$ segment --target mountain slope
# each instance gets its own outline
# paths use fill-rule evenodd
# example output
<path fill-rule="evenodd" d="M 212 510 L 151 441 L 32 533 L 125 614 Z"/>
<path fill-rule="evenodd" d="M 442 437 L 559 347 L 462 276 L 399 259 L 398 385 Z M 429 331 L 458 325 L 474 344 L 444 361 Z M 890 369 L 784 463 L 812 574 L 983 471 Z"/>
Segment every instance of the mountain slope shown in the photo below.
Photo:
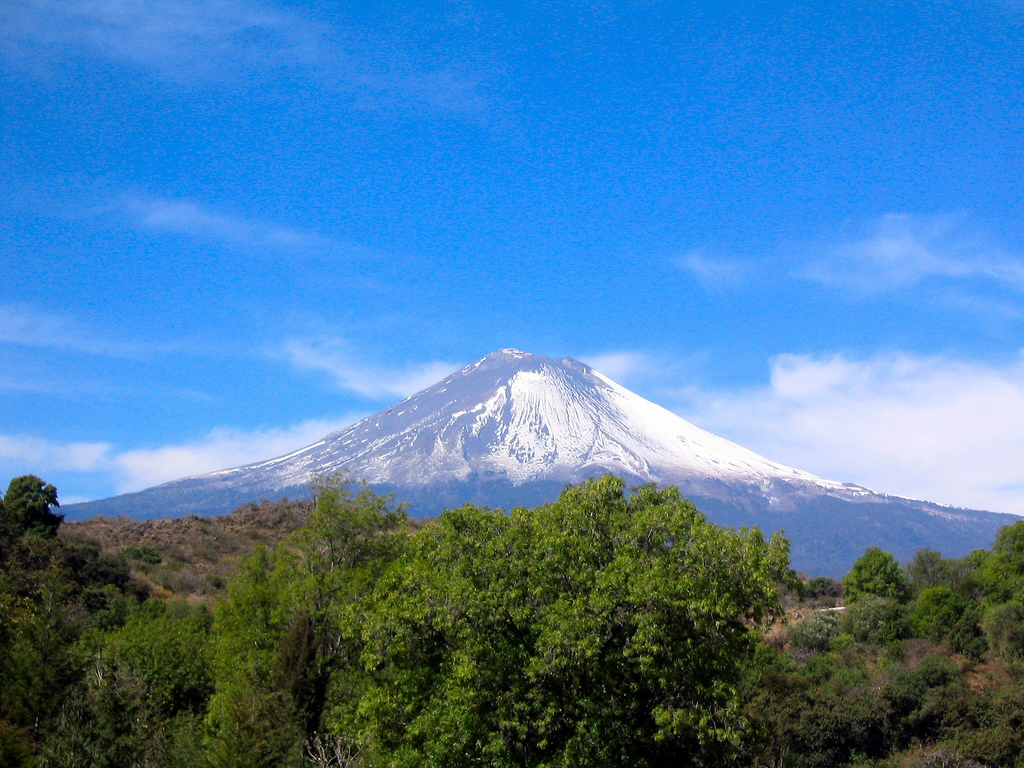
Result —
<path fill-rule="evenodd" d="M 795 564 L 822 573 L 839 572 L 870 544 L 882 544 L 906 557 L 919 546 L 941 547 L 948 556 L 990 544 L 996 529 L 1007 522 L 1007 516 L 964 510 L 878 494 L 863 487 L 826 480 L 770 460 L 701 429 L 570 358 L 550 359 L 514 350 L 499 350 L 394 406 L 297 451 L 275 459 L 171 482 L 142 492 L 67 507 L 73 518 L 102 513 L 142 516 L 221 513 L 246 500 L 304 494 L 312 474 L 344 470 L 411 503 L 414 513 L 431 514 L 466 501 L 496 506 L 534 504 L 553 499 L 564 484 L 609 471 L 632 482 L 675 483 L 713 519 L 730 524 L 759 524 L 767 530 L 785 528 L 793 539 Z"/>

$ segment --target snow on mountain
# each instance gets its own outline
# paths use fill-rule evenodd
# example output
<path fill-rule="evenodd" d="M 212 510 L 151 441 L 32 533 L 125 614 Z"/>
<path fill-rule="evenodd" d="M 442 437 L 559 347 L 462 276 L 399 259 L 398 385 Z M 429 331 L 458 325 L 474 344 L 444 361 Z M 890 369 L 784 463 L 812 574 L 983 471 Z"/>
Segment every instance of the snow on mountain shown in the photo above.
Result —
<path fill-rule="evenodd" d="M 639 396 L 573 358 L 552 359 L 506 348 L 494 353 L 384 411 L 330 435 L 318 443 L 278 459 L 216 473 L 223 480 L 257 474 L 284 487 L 297 484 L 313 473 L 346 470 L 370 483 L 416 485 L 463 480 L 473 476 L 500 477 L 518 485 L 542 479 L 570 481 L 609 472 L 645 481 L 713 480 L 758 485 L 775 480 L 819 486 L 823 489 L 855 491 L 855 487 L 833 482 L 769 460 L 699 428 L 667 410 Z"/>
<path fill-rule="evenodd" d="M 841 573 L 870 544 L 882 544 L 902 558 L 927 545 L 953 556 L 990 543 L 997 528 L 1009 522 L 1008 517 L 879 494 L 862 487 L 824 479 L 768 459 L 702 429 L 634 393 L 573 358 L 551 359 L 507 348 L 491 354 L 397 404 L 302 449 L 274 459 L 178 480 L 132 494 L 66 507 L 70 520 L 94 514 L 124 514 L 140 517 L 222 513 L 247 500 L 305 495 L 312 475 L 346 471 L 411 504 L 414 514 L 429 514 L 470 501 L 491 506 L 529 505 L 554 500 L 563 484 L 610 472 L 631 482 L 674 483 L 712 519 L 728 525 L 758 525 L 769 531 L 784 528 L 793 542 L 793 562 L 813 573 Z"/>

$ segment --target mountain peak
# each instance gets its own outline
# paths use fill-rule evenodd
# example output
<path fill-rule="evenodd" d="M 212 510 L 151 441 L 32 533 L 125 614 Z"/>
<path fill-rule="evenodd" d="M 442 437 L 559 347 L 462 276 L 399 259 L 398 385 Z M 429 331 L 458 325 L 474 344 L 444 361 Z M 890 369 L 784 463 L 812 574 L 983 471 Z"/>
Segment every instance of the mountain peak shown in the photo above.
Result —
<path fill-rule="evenodd" d="M 527 352 L 513 348 L 502 348 L 486 356 L 486 358 L 509 357 L 515 358 L 534 357 L 538 357 L 528 352 Z"/>
<path fill-rule="evenodd" d="M 288 455 L 232 469 L 186 478 L 133 494 L 73 506 L 72 514 L 179 514 L 227 511 L 234 505 L 255 499 L 307 493 L 312 475 L 344 471 L 413 505 L 416 512 L 429 514 L 470 501 L 489 506 L 530 505 L 554 499 L 565 484 L 610 472 L 631 483 L 673 483 L 716 521 L 731 525 L 761 524 L 769 530 L 782 527 L 795 536 L 794 562 L 820 573 L 843 573 L 868 544 L 903 539 L 896 551 L 903 558 L 924 547 L 960 553 L 986 545 L 1005 518 L 880 495 L 861 487 L 833 482 L 772 461 L 698 427 L 570 357 L 548 358 L 513 349 L 500 349 L 397 404 Z"/>
<path fill-rule="evenodd" d="M 538 481 L 560 483 L 576 481 L 608 471 L 636 482 L 739 483 L 759 488 L 775 480 L 835 489 L 843 486 L 768 460 L 699 428 L 570 357 L 554 359 L 514 349 L 500 349 L 401 402 L 306 448 L 276 460 L 216 473 L 220 477 L 243 476 L 255 470 L 283 487 L 300 484 L 312 474 L 345 470 L 373 484 L 425 486 L 484 478 L 519 485 Z"/>
<path fill-rule="evenodd" d="M 491 353 L 472 364 L 468 366 L 464 370 L 475 369 L 483 365 L 497 365 L 506 366 L 519 370 L 541 370 L 545 364 L 552 368 L 567 368 L 581 370 L 588 367 L 572 357 L 552 358 L 513 348 L 504 348 Z"/>

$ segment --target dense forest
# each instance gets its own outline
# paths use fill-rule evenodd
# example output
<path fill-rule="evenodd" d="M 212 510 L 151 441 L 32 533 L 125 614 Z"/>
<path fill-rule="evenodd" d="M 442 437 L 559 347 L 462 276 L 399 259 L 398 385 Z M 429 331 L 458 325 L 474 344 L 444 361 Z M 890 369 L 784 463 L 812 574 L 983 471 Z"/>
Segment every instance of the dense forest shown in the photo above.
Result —
<path fill-rule="evenodd" d="M 842 582 L 799 576 L 790 571 L 785 537 L 715 526 L 673 488 L 627 488 L 611 475 L 567 488 L 556 503 L 504 513 L 465 505 L 426 522 L 409 521 L 402 506 L 342 477 L 318 482 L 310 502 L 253 504 L 223 518 L 137 523 L 123 519 L 62 526 L 56 488 L 33 476 L 14 478 L 0 504 L 0 765 L 49 767 L 472 766 L 913 766 L 924 767 L 1024 766 L 1024 521 L 1001 530 L 992 548 L 954 560 L 925 549 L 904 566 L 879 548 L 869 549 Z"/>

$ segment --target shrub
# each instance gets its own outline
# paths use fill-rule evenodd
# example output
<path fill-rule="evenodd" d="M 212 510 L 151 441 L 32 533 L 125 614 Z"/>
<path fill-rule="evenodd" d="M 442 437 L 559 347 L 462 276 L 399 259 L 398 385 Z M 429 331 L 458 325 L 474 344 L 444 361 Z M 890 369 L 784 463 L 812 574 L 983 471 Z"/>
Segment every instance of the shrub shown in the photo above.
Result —
<path fill-rule="evenodd" d="M 916 763 L 913 764 L 913 768 L 985 768 L 982 764 L 970 759 L 962 757 L 954 753 L 941 749 L 922 754 Z"/>
<path fill-rule="evenodd" d="M 792 645 L 800 651 L 816 653 L 825 650 L 839 631 L 840 620 L 838 615 L 832 612 L 818 612 L 792 624 L 787 628 L 786 637 Z"/>
<path fill-rule="evenodd" d="M 986 613 L 982 625 L 989 644 L 995 654 L 1007 659 L 1016 660 L 1024 658 L 1024 606 L 1014 603 L 1007 603 L 990 608 Z"/>
<path fill-rule="evenodd" d="M 806 591 L 807 596 L 811 598 L 827 597 L 834 598 L 838 598 L 842 596 L 842 586 L 837 580 L 827 577 L 814 577 L 807 582 Z"/>
<path fill-rule="evenodd" d="M 149 545 L 136 546 L 124 548 L 121 553 L 122 557 L 128 560 L 135 560 L 147 564 L 153 565 L 161 563 L 163 559 L 158 550 Z"/>
<path fill-rule="evenodd" d="M 869 594 L 863 596 L 856 602 L 848 606 L 841 623 L 844 632 L 849 632 L 857 641 L 887 644 L 906 636 L 907 628 L 901 605 L 894 599 Z"/>

